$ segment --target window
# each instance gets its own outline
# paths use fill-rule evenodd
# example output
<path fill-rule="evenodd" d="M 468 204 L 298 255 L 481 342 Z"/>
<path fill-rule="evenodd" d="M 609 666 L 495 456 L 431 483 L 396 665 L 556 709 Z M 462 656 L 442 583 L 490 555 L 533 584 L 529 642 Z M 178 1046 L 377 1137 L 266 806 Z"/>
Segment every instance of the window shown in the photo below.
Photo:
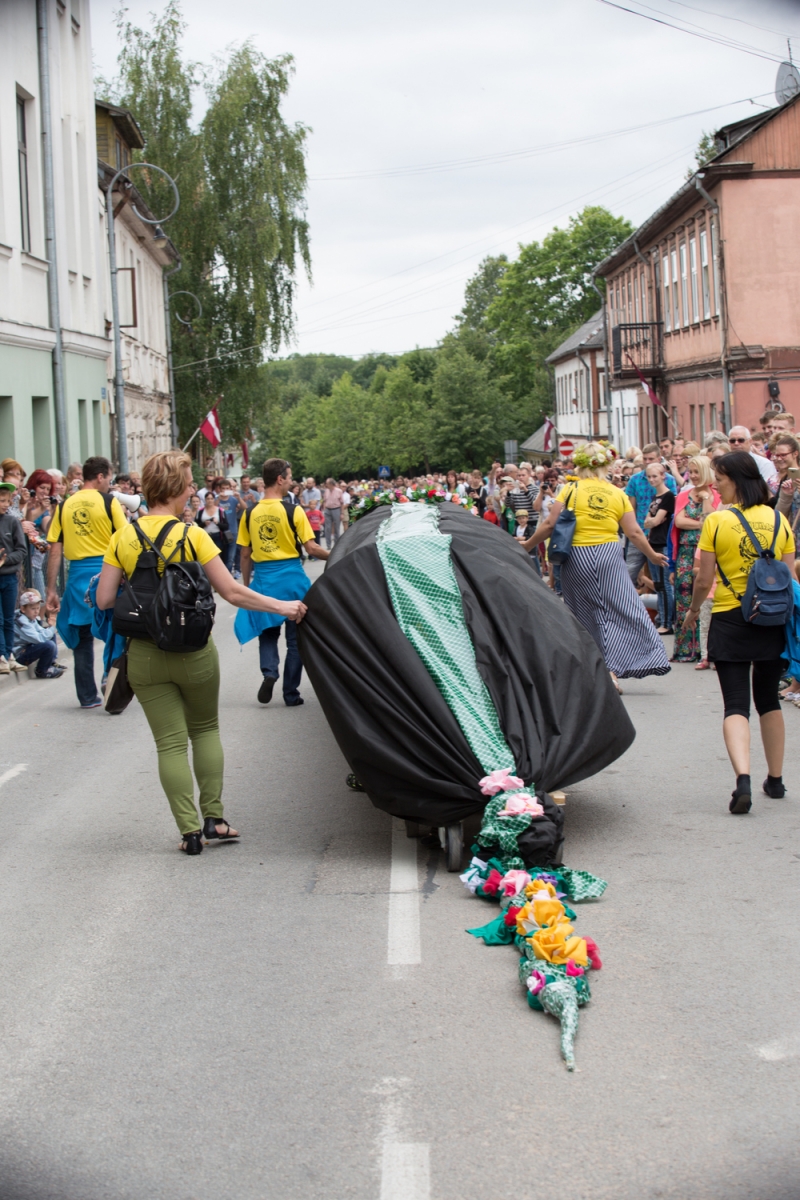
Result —
<path fill-rule="evenodd" d="M 667 332 L 671 331 L 672 326 L 671 321 L 670 288 L 669 279 L 669 259 L 665 253 L 662 260 L 663 268 L 664 317 L 664 327 Z"/>
<path fill-rule="evenodd" d="M 25 101 L 22 97 L 17 96 L 18 165 L 19 171 L 20 207 L 21 231 L 21 248 L 25 251 L 31 251 L 29 193 L 28 170 L 28 156 Z"/>
<path fill-rule="evenodd" d="M 635 319 L 638 324 L 641 320 L 640 311 L 639 290 L 638 277 L 634 276 L 634 297 Z"/>
<path fill-rule="evenodd" d="M 677 407 L 672 407 L 671 413 L 672 435 L 673 437 L 677 436 L 677 430 L 679 429 L 678 420 L 678 412 Z"/>
<path fill-rule="evenodd" d="M 696 414 L 696 409 L 694 405 L 689 405 L 690 417 L 690 422 L 691 440 L 697 442 L 697 437 Z"/>
<path fill-rule="evenodd" d="M 632 287 L 630 278 L 629 276 L 627 283 L 627 304 L 628 322 L 632 323 L 634 319 L 633 308 Z"/>
<path fill-rule="evenodd" d="M 120 170 L 129 165 L 130 161 L 130 155 L 127 147 L 118 136 L 115 140 L 115 147 L 116 169 Z"/>
<path fill-rule="evenodd" d="M 681 285 L 682 313 L 683 318 L 682 323 L 684 327 L 688 326 L 689 322 L 688 287 L 687 260 L 687 251 L 685 241 L 681 241 L 679 249 L 680 259 Z"/>
<path fill-rule="evenodd" d="M 717 264 L 718 258 L 717 233 L 715 222 L 711 219 L 711 231 L 712 253 L 713 261 Z M 715 316 L 719 316 L 720 309 L 719 306 L 719 297 L 716 292 L 715 286 L 714 307 Z M 717 281 L 717 277 L 715 275 L 715 285 Z"/>
<path fill-rule="evenodd" d="M 710 430 L 718 429 L 717 422 L 717 404 L 711 404 L 709 409 L 710 415 L 709 419 L 710 421 Z"/>
<path fill-rule="evenodd" d="M 78 405 L 79 427 L 79 443 L 81 460 L 89 457 L 89 436 L 88 425 L 87 402 L 84 398 L 78 398 Z"/>
<path fill-rule="evenodd" d="M 704 441 L 706 433 L 705 416 L 705 405 L 699 405 L 700 436 L 701 444 Z"/>
<path fill-rule="evenodd" d="M 616 291 L 616 323 L 620 325 L 623 321 L 623 318 L 620 300 L 620 291 L 619 282 L 617 282 Z"/>
<path fill-rule="evenodd" d="M 698 282 L 697 267 L 697 253 L 696 238 L 693 236 L 690 240 L 689 246 L 690 250 L 691 294 L 692 298 L 692 322 L 696 324 L 699 320 Z"/>
<path fill-rule="evenodd" d="M 641 318 L 643 322 L 647 322 L 646 287 L 645 274 L 643 270 L 640 275 L 641 314 Z"/>
<path fill-rule="evenodd" d="M 710 288 L 707 231 L 704 229 L 700 231 L 700 257 L 702 286 L 703 308 L 702 306 L 703 319 L 709 319 L 711 315 L 710 302 Z"/>
<path fill-rule="evenodd" d="M 672 297 L 673 327 L 676 331 L 680 325 L 679 290 L 678 270 L 677 253 L 674 247 L 670 250 L 671 278 L 672 287 L 671 291 Z"/>

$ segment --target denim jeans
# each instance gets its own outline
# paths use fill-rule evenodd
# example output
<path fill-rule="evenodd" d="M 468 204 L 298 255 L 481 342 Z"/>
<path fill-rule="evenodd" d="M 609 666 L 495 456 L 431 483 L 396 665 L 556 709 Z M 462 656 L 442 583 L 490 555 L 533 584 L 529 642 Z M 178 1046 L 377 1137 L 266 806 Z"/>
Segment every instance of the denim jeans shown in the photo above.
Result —
<path fill-rule="evenodd" d="M 16 570 L 10 573 L 0 575 L 0 656 L 7 658 L 13 653 L 14 633 L 14 618 L 18 587 Z"/>
<path fill-rule="evenodd" d="M 235 542 L 228 543 L 226 539 L 223 543 L 222 554 L 222 560 L 227 569 L 232 573 L 234 560 L 236 551 L 236 546 Z"/>
<path fill-rule="evenodd" d="M 634 585 L 636 585 L 639 574 L 646 560 L 643 552 L 636 547 L 626 538 L 624 555 L 629 575 Z"/>
<path fill-rule="evenodd" d="M 296 622 L 287 620 L 285 624 L 287 649 L 284 667 L 283 694 L 285 702 L 290 706 L 296 703 L 299 698 L 299 689 L 302 673 L 302 662 L 297 644 Z M 259 636 L 260 668 L 265 678 L 277 679 L 280 674 L 278 644 L 281 626 L 277 625 L 263 631 Z"/>
<path fill-rule="evenodd" d="M 70 633 L 79 639 L 73 651 L 75 684 L 77 696 L 80 704 L 86 706 L 96 703 L 100 699 L 96 685 L 94 671 L 94 638 L 92 634 L 91 626 L 87 624 L 78 626 L 70 625 Z"/>
<path fill-rule="evenodd" d="M 55 639 L 44 642 L 26 644 L 16 656 L 17 663 L 28 666 L 36 662 L 36 677 L 43 677 L 56 660 L 58 651 Z"/>
<path fill-rule="evenodd" d="M 673 628 L 675 623 L 675 599 L 674 588 L 669 579 L 669 569 L 665 567 L 651 563 L 650 568 L 651 577 L 655 586 L 658 600 L 658 610 L 660 626 L 664 627 Z"/>
<path fill-rule="evenodd" d="M 341 536 L 341 508 L 328 508 L 324 510 L 324 530 L 327 549 L 331 549 L 336 540 Z"/>

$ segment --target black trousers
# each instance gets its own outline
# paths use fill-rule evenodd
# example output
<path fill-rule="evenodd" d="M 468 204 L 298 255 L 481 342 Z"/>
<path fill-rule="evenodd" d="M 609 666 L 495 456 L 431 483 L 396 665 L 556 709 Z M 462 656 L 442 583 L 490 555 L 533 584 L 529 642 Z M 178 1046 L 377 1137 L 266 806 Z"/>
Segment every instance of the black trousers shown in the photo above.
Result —
<path fill-rule="evenodd" d="M 724 716 L 740 715 L 750 719 L 750 693 L 751 689 L 750 670 L 752 665 L 752 693 L 754 705 L 759 716 L 780 709 L 779 688 L 780 680 L 786 669 L 785 659 L 779 659 L 750 662 L 714 660 L 725 707 Z"/>

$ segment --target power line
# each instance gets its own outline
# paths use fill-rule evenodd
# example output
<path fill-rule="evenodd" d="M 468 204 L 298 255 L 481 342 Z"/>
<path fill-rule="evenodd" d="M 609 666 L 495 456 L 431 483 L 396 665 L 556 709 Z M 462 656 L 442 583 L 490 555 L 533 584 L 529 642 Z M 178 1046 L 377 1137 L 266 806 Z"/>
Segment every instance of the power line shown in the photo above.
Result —
<path fill-rule="evenodd" d="M 684 2 L 684 0 L 668 0 L 668 2 L 693 11 L 699 12 L 722 19 L 732 21 L 743 24 L 749 27 L 772 33 L 778 36 L 785 37 L 800 37 L 800 33 L 790 34 L 784 30 L 777 30 L 754 23 L 738 17 L 712 10 L 707 10 Z"/>
<path fill-rule="evenodd" d="M 781 57 L 736 43 L 730 39 L 726 39 L 723 35 L 719 36 L 686 28 L 659 17 L 653 16 L 639 10 L 630 8 L 610 0 L 597 0 L 599 3 L 664 26 L 723 46 L 727 48 L 736 49 L 740 51 L 767 61 L 778 62 L 782 61 Z"/>

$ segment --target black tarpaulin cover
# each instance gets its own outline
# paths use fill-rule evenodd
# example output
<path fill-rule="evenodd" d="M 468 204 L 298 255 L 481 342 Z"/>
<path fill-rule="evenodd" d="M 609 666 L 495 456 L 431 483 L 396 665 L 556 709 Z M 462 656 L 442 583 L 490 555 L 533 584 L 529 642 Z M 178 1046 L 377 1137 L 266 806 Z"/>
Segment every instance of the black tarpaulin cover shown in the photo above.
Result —
<path fill-rule="evenodd" d="M 297 628 L 303 662 L 344 757 L 377 807 L 398 816 L 443 825 L 482 810 L 487 802 L 477 783 L 484 773 L 448 705 L 396 621 L 374 537 L 391 510 L 381 506 L 357 521 L 336 545 L 323 574 L 307 594 L 308 614 Z M 508 534 L 457 506 L 441 504 L 439 530 L 452 537 L 451 556 L 480 675 L 488 688 L 519 775 L 547 791 L 591 776 L 622 755 L 636 735 L 594 641 L 534 571 L 526 554 Z"/>

